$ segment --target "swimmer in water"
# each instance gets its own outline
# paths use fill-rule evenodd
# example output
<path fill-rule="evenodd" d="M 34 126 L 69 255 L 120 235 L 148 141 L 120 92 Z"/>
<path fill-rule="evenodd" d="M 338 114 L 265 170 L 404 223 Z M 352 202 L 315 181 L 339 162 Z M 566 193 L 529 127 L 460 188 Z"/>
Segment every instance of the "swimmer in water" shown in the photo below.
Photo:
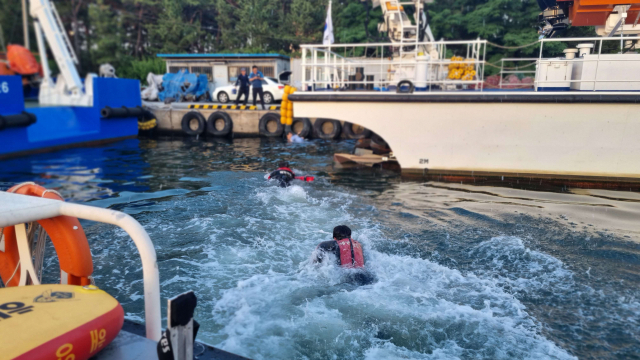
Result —
<path fill-rule="evenodd" d="M 352 282 L 360 285 L 364 285 L 374 282 L 374 276 L 365 269 L 365 262 L 361 244 L 357 241 L 351 238 L 351 229 L 344 225 L 338 225 L 333 230 L 333 240 L 323 242 L 318 245 L 314 263 L 321 263 L 329 258 L 327 254 L 334 254 L 336 259 L 336 264 L 344 268 L 359 269 L 360 271 L 348 274 L 348 282 Z"/>
<path fill-rule="evenodd" d="M 305 141 L 303 138 L 296 134 L 292 132 L 288 132 L 286 136 L 289 143 L 304 143 Z"/>
<path fill-rule="evenodd" d="M 291 185 L 291 181 L 295 179 L 310 182 L 314 181 L 314 176 L 296 176 L 292 169 L 289 166 L 289 162 L 283 161 L 278 164 L 278 168 L 269 175 L 268 180 L 277 180 L 280 187 L 287 187 Z"/>

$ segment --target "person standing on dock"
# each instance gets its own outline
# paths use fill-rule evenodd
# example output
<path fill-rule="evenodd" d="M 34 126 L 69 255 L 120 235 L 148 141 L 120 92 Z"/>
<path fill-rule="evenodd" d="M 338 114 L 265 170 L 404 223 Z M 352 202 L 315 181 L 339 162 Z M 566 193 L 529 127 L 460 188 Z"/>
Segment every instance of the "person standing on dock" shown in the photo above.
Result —
<path fill-rule="evenodd" d="M 241 96 L 244 95 L 245 96 L 244 100 L 244 104 L 246 107 L 248 101 L 250 84 L 249 78 L 246 73 L 246 69 L 242 68 L 241 73 L 237 78 L 235 85 L 238 87 L 237 93 L 237 97 L 235 103 L 236 107 L 239 104 Z M 255 99 L 254 103 L 255 106 Z M 255 94 L 254 97 L 255 98 Z"/>
<path fill-rule="evenodd" d="M 257 95 L 260 95 L 260 100 L 263 110 L 265 110 L 263 95 L 262 80 L 263 82 L 264 77 L 263 73 L 259 71 L 257 66 L 254 65 L 252 68 L 252 72 L 249 77 L 249 80 L 253 89 L 253 105 L 256 106 Z"/>

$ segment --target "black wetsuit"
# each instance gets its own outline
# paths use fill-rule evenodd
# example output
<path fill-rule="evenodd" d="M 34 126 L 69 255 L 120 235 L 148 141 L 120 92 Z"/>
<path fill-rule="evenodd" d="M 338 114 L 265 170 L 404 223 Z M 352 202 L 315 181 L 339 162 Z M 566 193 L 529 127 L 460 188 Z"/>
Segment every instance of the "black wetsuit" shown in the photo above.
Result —
<path fill-rule="evenodd" d="M 280 187 L 287 187 L 289 186 L 291 181 L 295 178 L 295 175 L 290 169 L 286 168 L 279 168 L 271 173 L 269 176 L 269 179 L 274 179 L 278 181 Z"/>
<path fill-rule="evenodd" d="M 322 263 L 327 254 L 332 253 L 335 255 L 337 263 L 335 263 L 339 266 L 341 265 L 340 254 L 340 250 L 338 245 L 335 240 L 331 240 L 323 242 L 318 245 L 318 249 L 316 257 L 315 262 Z"/>

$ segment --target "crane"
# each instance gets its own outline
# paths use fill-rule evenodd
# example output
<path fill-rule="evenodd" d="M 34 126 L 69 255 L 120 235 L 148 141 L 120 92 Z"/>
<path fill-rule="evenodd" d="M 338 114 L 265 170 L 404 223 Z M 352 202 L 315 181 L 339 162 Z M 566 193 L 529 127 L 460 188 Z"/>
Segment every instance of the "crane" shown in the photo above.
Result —
<path fill-rule="evenodd" d="M 93 92 L 92 79 L 94 75 L 88 75 L 83 84 L 76 67 L 78 59 L 65 32 L 59 15 L 55 7 L 50 0 L 30 0 L 29 12 L 34 21 L 34 27 L 43 70 L 43 79 L 40 87 L 39 102 L 44 105 L 93 106 Z M 47 60 L 45 38 L 48 43 L 60 71 L 60 75 L 54 82 Z"/>
<path fill-rule="evenodd" d="M 609 37 L 623 34 L 640 34 L 640 26 L 637 26 L 640 19 L 640 1 L 636 0 L 537 0 L 542 11 L 539 16 L 539 20 L 542 25 L 539 31 L 541 37 L 552 36 L 557 32 L 565 29 L 569 26 L 595 26 L 597 35 Z"/>
<path fill-rule="evenodd" d="M 416 45 L 419 43 L 427 41 L 433 42 L 434 38 L 429 27 L 424 6 L 425 3 L 433 3 L 434 0 L 412 0 L 408 1 L 392 0 L 372 0 L 374 8 L 380 6 L 383 12 L 384 22 L 377 25 L 380 32 L 386 32 L 391 42 L 399 45 L 400 56 L 407 54 L 414 56 L 419 53 L 422 53 L 437 59 L 437 50 L 432 46 Z M 414 19 L 413 24 L 404 9 L 405 6 L 412 6 L 414 9 L 413 17 Z"/>

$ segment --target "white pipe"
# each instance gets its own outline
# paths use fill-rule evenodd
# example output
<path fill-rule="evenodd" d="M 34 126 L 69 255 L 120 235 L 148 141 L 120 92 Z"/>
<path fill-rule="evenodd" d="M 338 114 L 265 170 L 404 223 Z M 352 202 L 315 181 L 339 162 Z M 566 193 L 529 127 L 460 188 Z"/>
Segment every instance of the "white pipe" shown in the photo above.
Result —
<path fill-rule="evenodd" d="M 162 327 L 161 318 L 160 295 L 159 274 L 155 250 L 152 242 L 144 228 L 134 219 L 130 216 L 118 211 L 83 205 L 68 203 L 62 201 L 9 193 L 0 191 L 0 227 L 11 226 L 24 223 L 31 222 L 63 215 L 104 223 L 116 225 L 126 231 L 134 242 L 140 255 L 143 269 L 145 313 L 146 337 L 156 342 L 160 340 Z"/>
<path fill-rule="evenodd" d="M 63 215 L 115 225 L 126 231 L 135 243 L 141 258 L 143 270 L 144 288 L 145 311 L 146 338 L 156 341 L 160 341 L 162 328 L 161 319 L 159 272 L 155 250 L 152 242 L 149 236 L 142 226 L 134 219 L 130 216 L 121 212 L 100 208 L 69 203 L 61 203 L 59 211 Z"/>
<path fill-rule="evenodd" d="M 27 7 L 26 0 L 22 0 L 22 15 L 23 27 L 24 45 L 27 50 L 30 50 L 29 27 L 28 26 L 28 12 Z"/>
<path fill-rule="evenodd" d="M 51 72 L 48 64 L 48 60 L 46 52 L 46 46 L 43 37 L 42 30 L 38 21 L 34 21 L 34 28 L 36 35 L 37 44 L 40 55 L 41 64 L 43 68 L 43 84 L 46 86 L 50 86 L 51 76 Z"/>

